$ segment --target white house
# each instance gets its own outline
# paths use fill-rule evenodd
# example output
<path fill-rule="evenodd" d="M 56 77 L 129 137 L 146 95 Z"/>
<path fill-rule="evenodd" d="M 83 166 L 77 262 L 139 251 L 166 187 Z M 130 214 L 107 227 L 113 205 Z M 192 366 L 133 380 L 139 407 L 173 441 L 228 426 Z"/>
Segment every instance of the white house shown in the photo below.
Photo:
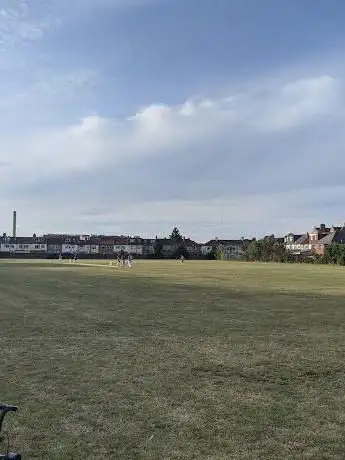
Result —
<path fill-rule="evenodd" d="M 99 252 L 99 246 L 95 244 L 84 244 L 79 246 L 78 253 L 87 255 L 92 254 L 98 254 Z"/>
<path fill-rule="evenodd" d="M 128 254 L 137 255 L 142 255 L 143 253 L 143 245 L 141 244 L 130 243 L 128 244 L 115 244 L 114 247 L 114 253 L 118 253 L 123 252 Z"/>
<path fill-rule="evenodd" d="M 31 243 L 29 246 L 29 252 L 36 253 L 42 253 L 42 252 L 46 253 L 47 251 L 47 244 L 45 243 Z"/>
<path fill-rule="evenodd" d="M 201 253 L 204 257 L 205 256 L 211 253 L 213 249 L 213 247 L 207 244 L 203 244 L 202 246 L 201 244 Z"/>
<path fill-rule="evenodd" d="M 43 241 L 41 241 L 35 238 L 29 237 L 18 237 L 15 239 L 8 237 L 3 237 L 0 247 L 1 252 L 9 253 L 9 252 L 22 254 L 39 253 L 43 253 L 47 251 L 47 244 Z"/>
<path fill-rule="evenodd" d="M 62 254 L 73 254 L 78 252 L 79 246 L 78 244 L 69 243 L 66 243 L 62 244 Z"/>
<path fill-rule="evenodd" d="M 299 252 L 311 250 L 312 246 L 311 241 L 309 234 L 297 235 L 291 233 L 286 236 L 285 235 L 284 241 L 286 250 L 294 252 Z"/>
<path fill-rule="evenodd" d="M 15 252 L 16 250 L 16 244 L 6 243 L 2 243 L 0 246 L 0 251 L 4 253 Z"/>
<path fill-rule="evenodd" d="M 90 247 L 90 254 L 99 254 L 99 245 L 95 244 L 91 244 Z"/>
<path fill-rule="evenodd" d="M 79 254 L 83 254 L 87 255 L 91 253 L 91 246 L 89 245 L 80 245 L 77 251 L 78 251 Z"/>

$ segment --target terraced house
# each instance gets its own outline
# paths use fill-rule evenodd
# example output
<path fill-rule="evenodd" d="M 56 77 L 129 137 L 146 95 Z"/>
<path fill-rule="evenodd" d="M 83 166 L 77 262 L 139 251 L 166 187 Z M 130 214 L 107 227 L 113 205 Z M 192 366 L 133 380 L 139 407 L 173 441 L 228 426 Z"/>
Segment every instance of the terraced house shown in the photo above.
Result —
<path fill-rule="evenodd" d="M 46 234 L 40 237 L 34 235 L 31 237 L 13 237 L 8 236 L 4 233 L 0 240 L 0 255 L 4 256 L 9 255 L 37 255 L 52 257 L 61 255 L 66 256 L 78 255 L 78 257 L 98 257 L 112 258 L 122 253 L 145 258 L 154 256 L 157 242 L 161 245 L 161 252 L 164 257 L 173 257 L 177 249 L 178 245 L 172 240 L 166 238 L 160 239 L 145 239 L 138 236 L 134 236 L 82 235 L 54 234 Z M 201 253 L 200 249 L 201 245 L 188 238 L 183 240 L 183 245 L 191 257 L 198 257 Z"/>
<path fill-rule="evenodd" d="M 220 250 L 222 254 L 222 258 L 232 260 L 243 258 L 246 240 L 223 240 L 215 238 L 202 245 L 188 237 L 177 241 L 171 238 L 162 238 L 146 239 L 139 236 L 113 235 L 69 234 L 48 233 L 41 236 L 34 235 L 27 237 L 16 236 L 16 212 L 13 211 L 13 236 L 8 236 L 5 232 L 0 239 L 0 256 L 4 257 L 17 255 L 23 257 L 27 256 L 52 258 L 60 256 L 71 257 L 76 255 L 80 258 L 87 257 L 113 258 L 120 254 L 130 254 L 135 257 L 142 258 L 151 258 L 157 256 L 168 258 L 173 258 L 184 252 L 192 258 L 207 257 Z"/>
<path fill-rule="evenodd" d="M 31 237 L 11 237 L 4 233 L 0 239 L 0 253 L 4 254 L 8 253 L 15 254 L 13 253 L 22 254 L 37 254 L 35 255 L 44 254 L 47 252 L 47 245 L 46 241 L 44 237 L 37 237 L 35 234 Z"/>

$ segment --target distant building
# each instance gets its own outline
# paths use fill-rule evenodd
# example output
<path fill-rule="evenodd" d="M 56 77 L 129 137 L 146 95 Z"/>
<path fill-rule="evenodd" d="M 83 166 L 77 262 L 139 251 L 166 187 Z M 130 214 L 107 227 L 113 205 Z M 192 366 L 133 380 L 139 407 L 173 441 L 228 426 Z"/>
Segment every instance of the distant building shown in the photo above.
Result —
<path fill-rule="evenodd" d="M 235 260 L 242 259 L 245 254 L 245 245 L 250 240 L 231 240 L 217 239 L 213 239 L 201 245 L 201 255 L 205 256 L 209 255 L 214 252 L 215 253 L 218 251 L 222 252 L 223 258 L 226 260 Z"/>
<path fill-rule="evenodd" d="M 310 237 L 309 233 L 304 234 L 300 235 L 300 234 L 296 235 L 296 234 L 291 233 L 284 237 L 284 242 L 286 250 L 291 252 L 292 253 L 297 255 L 302 254 L 306 254 L 311 252 L 311 248 Z"/>
<path fill-rule="evenodd" d="M 298 235 L 291 233 L 285 236 L 284 241 L 286 249 L 292 253 L 298 255 L 308 255 L 317 254 L 322 255 L 325 253 L 327 246 L 333 243 L 345 244 L 345 226 L 333 226 L 328 227 L 324 224 L 320 224 L 319 226 L 314 226 L 311 232 L 302 235 Z"/>
<path fill-rule="evenodd" d="M 324 255 L 326 250 L 328 246 L 332 244 L 332 243 L 345 244 L 345 226 L 341 227 L 332 228 L 331 231 L 318 240 L 312 242 L 312 251 L 317 254 Z"/>

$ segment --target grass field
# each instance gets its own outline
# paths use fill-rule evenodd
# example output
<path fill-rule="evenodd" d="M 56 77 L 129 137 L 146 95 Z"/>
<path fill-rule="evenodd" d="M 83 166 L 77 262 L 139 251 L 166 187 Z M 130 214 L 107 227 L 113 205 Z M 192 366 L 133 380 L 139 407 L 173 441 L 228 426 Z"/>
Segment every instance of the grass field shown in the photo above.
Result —
<path fill-rule="evenodd" d="M 184 459 L 212 460 L 235 459 L 345 459 L 345 454 L 345 333 L 345 269 L 327 266 L 202 262 L 138 261 L 131 270 L 111 268 L 100 262 L 94 266 L 71 265 L 54 262 L 4 262 L 0 262 L 0 400 L 20 405 L 20 412 L 8 416 L 6 426 L 10 432 L 13 447 L 21 450 L 27 459 Z"/>

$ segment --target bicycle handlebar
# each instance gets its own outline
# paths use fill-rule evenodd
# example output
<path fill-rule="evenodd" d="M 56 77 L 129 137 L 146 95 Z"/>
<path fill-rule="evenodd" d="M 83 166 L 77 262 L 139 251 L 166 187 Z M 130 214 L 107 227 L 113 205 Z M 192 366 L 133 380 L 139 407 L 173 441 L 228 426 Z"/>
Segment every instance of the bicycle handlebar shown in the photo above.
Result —
<path fill-rule="evenodd" d="M 22 460 L 21 454 L 13 453 L 7 453 L 9 454 L 1 455 L 0 453 L 0 460 Z"/>
<path fill-rule="evenodd" d="M 1 436 L 2 425 L 6 414 L 11 411 L 15 412 L 19 409 L 17 408 L 19 407 L 5 404 L 1 403 L 3 404 L 0 404 L 0 434 Z M 0 458 L 1 460 L 1 456 Z"/>
<path fill-rule="evenodd" d="M 19 408 L 16 406 L 0 403 L 0 442 L 1 440 L 1 432 L 4 419 L 7 412 L 16 412 Z M 8 452 L 5 454 L 0 454 L 0 460 L 20 460 L 22 459 L 21 454 L 18 453 Z"/>
<path fill-rule="evenodd" d="M 0 404 L 0 411 L 4 412 L 13 411 L 14 411 L 14 412 L 18 410 L 18 407 L 16 406 L 4 404 L 2 404 L 4 403 Z"/>

